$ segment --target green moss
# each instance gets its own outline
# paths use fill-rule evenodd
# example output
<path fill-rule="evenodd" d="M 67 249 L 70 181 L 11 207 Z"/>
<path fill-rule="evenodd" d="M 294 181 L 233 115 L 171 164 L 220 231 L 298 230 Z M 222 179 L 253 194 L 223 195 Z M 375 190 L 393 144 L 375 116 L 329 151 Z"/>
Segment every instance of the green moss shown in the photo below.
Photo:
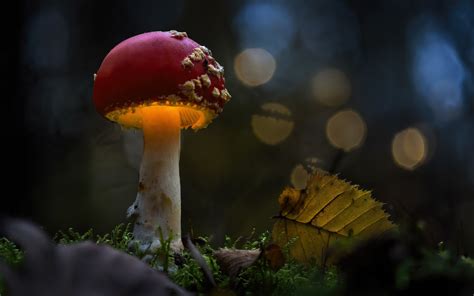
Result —
<path fill-rule="evenodd" d="M 207 290 L 205 278 L 199 266 L 187 251 L 182 254 L 175 257 L 176 270 L 170 274 L 171 279 L 177 284 L 189 290 L 203 292 Z M 225 288 L 229 286 L 229 277 L 222 273 L 216 259 L 213 255 L 214 250 L 211 245 L 208 237 L 200 237 L 195 240 L 200 243 L 196 246 L 202 255 L 210 269 L 215 280 L 219 287 Z"/>
<path fill-rule="evenodd" d="M 418 264 L 418 269 L 414 273 L 414 277 L 419 278 L 427 277 L 437 275 L 443 275 L 455 278 L 463 276 L 464 277 L 474 278 L 474 261 L 470 258 L 462 256 L 460 257 L 456 256 L 452 251 L 448 250 L 435 251 L 433 250 L 426 249 L 422 251 L 424 253 L 422 258 Z"/>
<path fill-rule="evenodd" d="M 335 267 L 324 271 L 315 265 L 307 266 L 294 261 L 288 262 L 279 270 L 275 271 L 270 268 L 265 260 L 259 260 L 252 266 L 244 270 L 235 278 L 231 278 L 222 272 L 215 257 L 213 256 L 214 250 L 208 238 L 202 237 L 198 238 L 201 243 L 197 246 L 210 268 L 218 287 L 219 291 L 233 291 L 240 295 L 303 295 L 306 293 L 313 293 L 316 291 L 321 295 L 335 295 L 339 282 L 339 275 Z M 189 290 L 201 293 L 207 292 L 203 275 L 198 265 L 187 252 L 179 259 L 182 260 L 175 273 L 171 274 L 171 279 L 179 285 Z M 254 232 L 245 240 L 241 237 L 234 240 L 229 237 L 225 238 L 224 246 L 228 248 L 253 249 L 257 249 L 267 245 L 270 241 L 270 232 L 265 232 L 257 236 Z"/>
<path fill-rule="evenodd" d="M 95 235 L 93 229 L 90 229 L 84 233 L 78 232 L 71 228 L 66 231 L 60 231 L 54 236 L 53 240 L 60 244 L 71 244 L 86 241 L 94 241 L 98 244 L 105 244 L 109 245 L 118 250 L 134 254 L 135 252 L 129 250 L 129 244 L 132 239 L 131 224 L 119 224 L 109 233 L 102 235 Z"/>
<path fill-rule="evenodd" d="M 215 250 L 208 237 L 200 237 L 194 240 L 197 247 L 208 264 L 220 291 L 231 291 L 239 295 L 340 295 L 344 287 L 343 274 L 334 267 L 323 268 L 313 264 L 304 265 L 291 260 L 287 261 L 283 267 L 276 271 L 272 270 L 264 259 L 259 259 L 253 266 L 241 271 L 237 277 L 231 278 L 222 272 L 213 254 Z M 168 242 L 163 244 L 161 249 L 154 254 L 144 254 L 138 247 L 134 248 L 132 244 L 131 226 L 122 224 L 114 228 L 109 234 L 97 235 L 91 230 L 81 233 L 71 229 L 57 233 L 54 238 L 55 242 L 63 244 L 71 244 L 91 240 L 99 244 L 107 244 L 114 248 L 132 255 L 147 262 L 152 268 L 166 272 L 175 283 L 189 290 L 202 294 L 208 293 L 210 289 L 200 267 L 187 251 L 180 254 L 171 254 Z M 453 252 L 441 248 L 437 249 L 424 248 L 419 257 L 408 257 L 396 267 L 395 273 L 397 289 L 403 289 L 409 286 L 410 282 L 436 275 L 447 275 L 451 277 L 459 277 L 474 276 L 474 260 L 468 257 L 460 256 L 455 256 Z M 262 248 L 270 243 L 270 235 L 268 231 L 258 235 L 253 232 L 249 237 L 233 239 L 226 237 L 224 246 L 229 248 L 252 249 Z M 4 238 L 0 238 L 0 259 L 12 267 L 21 264 L 24 255 L 15 244 Z M 288 259 L 289 245 L 282 249 Z M 0 295 L 4 290 L 0 280 Z"/>
<path fill-rule="evenodd" d="M 0 262 L 2 261 L 8 265 L 14 267 L 18 266 L 21 262 L 23 258 L 23 252 L 21 252 L 17 246 L 12 242 L 5 238 L 0 238 Z M 0 295 L 5 293 L 5 289 L 4 285 L 3 280 L 0 273 Z"/>
<path fill-rule="evenodd" d="M 2 260 L 6 263 L 11 266 L 17 266 L 22 261 L 23 257 L 23 252 L 21 252 L 17 246 L 12 242 L 5 238 L 0 238 L 0 260 Z"/>
<path fill-rule="evenodd" d="M 245 294 L 256 295 L 302 295 L 311 294 L 317 292 L 318 295 L 335 295 L 339 284 L 339 274 L 335 268 L 324 270 L 315 265 L 311 265 L 307 266 L 293 261 L 286 263 L 282 268 L 277 271 L 270 269 L 265 262 L 261 261 L 255 265 L 245 270 L 238 276 L 235 288 L 240 291 L 245 291 Z"/>

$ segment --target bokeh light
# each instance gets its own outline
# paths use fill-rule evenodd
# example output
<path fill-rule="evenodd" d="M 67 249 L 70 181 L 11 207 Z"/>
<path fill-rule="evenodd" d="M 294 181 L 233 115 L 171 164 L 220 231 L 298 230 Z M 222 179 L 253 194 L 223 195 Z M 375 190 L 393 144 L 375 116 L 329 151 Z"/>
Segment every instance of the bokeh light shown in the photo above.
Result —
<path fill-rule="evenodd" d="M 302 164 L 297 164 L 293 169 L 290 176 L 290 180 L 292 185 L 295 189 L 301 190 L 306 188 L 307 183 L 309 175 L 308 171 L 305 168 Z"/>
<path fill-rule="evenodd" d="M 354 55 L 357 51 L 359 41 L 358 22 L 357 18 L 346 5 L 344 1 L 310 1 L 314 3 L 302 5 L 296 1 L 292 1 L 297 11 L 300 37 L 303 46 L 308 50 L 312 52 L 314 58 L 328 59 L 345 55 Z M 311 5 L 311 9 L 308 9 L 307 5 Z"/>
<path fill-rule="evenodd" d="M 269 145 L 276 145 L 284 141 L 291 133 L 295 124 L 291 118 L 291 111 L 284 105 L 277 103 L 266 103 L 261 106 L 263 113 L 252 115 L 251 124 L 255 136 L 262 142 Z"/>
<path fill-rule="evenodd" d="M 295 29 L 292 16 L 289 13 L 287 8 L 279 4 L 263 3 L 252 3 L 243 7 L 236 16 L 234 23 L 235 30 L 240 41 L 241 48 L 253 48 L 257 47 L 266 49 L 274 55 L 278 54 L 283 50 L 288 47 L 295 35 Z"/>
<path fill-rule="evenodd" d="M 326 134 L 329 141 L 333 146 L 348 152 L 358 147 L 360 147 L 365 139 L 367 128 L 364 120 L 356 111 L 349 109 L 347 110 L 339 111 L 328 120 L 326 127 Z"/>
<path fill-rule="evenodd" d="M 45 69 L 56 69 L 66 64 L 68 58 L 69 42 L 69 27 L 65 18 L 61 12 L 57 9 L 50 8 L 39 11 L 29 22 L 26 29 L 26 42 L 23 53 L 26 62 L 29 66 L 38 70 Z M 54 36 L 54 38 L 45 38 L 45 36 Z"/>
<path fill-rule="evenodd" d="M 173 0 L 175 1 L 157 0 L 150 1 L 144 0 L 135 0 L 124 1 L 126 6 L 126 12 L 128 16 L 128 24 L 131 26 L 135 26 L 138 30 L 147 31 L 159 30 L 163 28 L 167 28 L 174 27 L 174 24 L 178 22 L 183 15 L 185 4 L 185 0 Z M 166 14 L 162 12 L 166 10 Z"/>
<path fill-rule="evenodd" d="M 328 68 L 321 71 L 316 74 L 313 78 L 311 82 L 311 87 L 313 96 L 322 104 L 327 106 L 336 107 L 341 105 L 345 103 L 349 98 L 351 94 L 351 84 L 347 75 L 343 72 L 337 69 L 332 68 Z"/>
<path fill-rule="evenodd" d="M 30 129 L 36 132 L 40 131 L 52 134 L 75 136 L 80 135 L 87 127 L 90 122 L 90 115 L 87 111 L 88 101 L 84 99 L 88 96 L 90 82 L 89 77 L 81 77 L 74 79 L 62 76 L 52 77 L 48 75 L 43 75 L 45 76 L 30 85 L 25 106 L 26 121 Z"/>
<path fill-rule="evenodd" d="M 295 166 L 292 170 L 290 176 L 290 183 L 295 189 L 302 190 L 306 188 L 308 180 L 311 174 L 315 173 L 316 171 L 321 170 L 319 167 L 323 161 L 315 157 L 307 157 L 304 162 Z"/>
<path fill-rule="evenodd" d="M 448 120 L 456 117 L 462 112 L 463 104 L 463 83 L 465 79 L 465 73 L 464 66 L 453 44 L 438 30 L 431 20 L 425 20 L 421 24 L 417 24 L 420 28 L 413 40 L 413 80 L 415 89 L 418 93 L 429 105 L 438 119 L 443 120 Z"/>
<path fill-rule="evenodd" d="M 306 158 L 304 163 L 305 167 L 308 172 L 313 173 L 319 169 L 322 164 L 324 164 L 324 161 L 316 157 L 309 157 L 307 158 Z"/>
<path fill-rule="evenodd" d="M 419 129 L 415 128 L 408 128 L 396 134 L 392 142 L 392 153 L 395 163 L 401 167 L 408 170 L 412 170 L 418 167 L 423 163 L 426 158 L 427 152 L 427 142 L 425 137 Z"/>
<path fill-rule="evenodd" d="M 234 69 L 237 76 L 240 81 L 247 85 L 252 87 L 256 86 L 261 85 L 269 81 L 272 77 L 275 71 L 276 67 L 276 62 L 272 55 L 267 51 L 263 49 L 259 48 L 250 48 L 245 50 L 236 56 L 234 63 Z"/>
<path fill-rule="evenodd" d="M 13 33 L 3 50 L 3 62 L 8 75 L 7 114 L 15 127 L 7 130 L 8 158 L 23 160 L 24 165 L 12 165 L 24 172 L 21 199 L 8 199 L 2 210 L 29 215 L 52 233 L 70 226 L 82 231 L 93 228 L 102 234 L 124 220 L 124 212 L 136 195 L 143 140 L 141 130 L 122 130 L 97 113 L 93 104 L 93 76 L 106 54 L 120 41 L 142 32 L 173 29 L 187 32 L 193 40 L 210 48 L 218 61 L 226 68 L 226 85 L 233 97 L 216 120 L 206 129 L 199 132 L 183 131 L 180 169 L 183 204 L 183 230 L 194 229 L 195 233 L 215 236 L 215 246 L 222 244 L 225 234 L 234 237 L 248 234 L 255 226 L 257 233 L 270 229 L 274 222 L 267 218 L 277 213 L 275 198 L 285 184 L 303 188 L 308 176 L 315 171 L 325 170 L 336 173 L 377 193 L 376 197 L 387 204 L 395 219 L 403 219 L 399 204 L 428 223 L 438 239 L 455 238 L 461 216 L 445 205 L 447 196 L 454 205 L 462 207 L 474 196 L 474 6 L 474 0 L 461 0 L 443 4 L 427 1 L 413 5 L 412 1 L 289 1 L 216 1 L 206 5 L 198 1 L 127 0 L 95 3 L 93 9 L 83 1 L 28 1 L 19 6 L 18 18 L 7 29 Z M 397 156 L 391 154 L 394 135 L 409 127 L 422 133 L 402 136 L 397 139 L 415 138 L 406 144 L 397 146 Z M 351 108 L 361 116 L 354 125 L 337 112 Z M 468 254 L 474 254 L 474 231 L 465 240 L 471 242 Z"/>

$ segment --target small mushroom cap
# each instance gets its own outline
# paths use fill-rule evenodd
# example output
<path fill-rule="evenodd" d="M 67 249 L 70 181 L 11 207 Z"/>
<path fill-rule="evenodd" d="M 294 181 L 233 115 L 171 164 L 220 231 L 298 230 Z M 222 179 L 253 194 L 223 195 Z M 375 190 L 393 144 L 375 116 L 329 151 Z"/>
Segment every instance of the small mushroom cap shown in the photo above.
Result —
<path fill-rule="evenodd" d="M 168 32 L 149 32 L 132 37 L 118 44 L 107 54 L 95 76 L 93 95 L 93 100 L 97 111 L 108 119 L 117 122 L 126 127 L 142 128 L 142 108 L 151 108 L 157 106 L 170 106 L 178 109 L 181 119 L 181 127 L 199 129 L 207 126 L 223 109 L 223 105 L 231 98 L 224 84 L 223 68 L 212 56 L 211 51 L 187 37 L 187 33 L 174 31 Z"/>

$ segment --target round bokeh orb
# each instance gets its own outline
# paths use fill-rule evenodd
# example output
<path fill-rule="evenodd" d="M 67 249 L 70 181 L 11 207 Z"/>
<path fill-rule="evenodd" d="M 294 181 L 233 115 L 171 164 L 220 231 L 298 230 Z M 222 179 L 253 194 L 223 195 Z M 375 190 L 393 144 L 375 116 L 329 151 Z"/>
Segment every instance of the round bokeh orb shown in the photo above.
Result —
<path fill-rule="evenodd" d="M 343 150 L 347 152 L 359 147 L 362 145 L 365 139 L 367 130 L 366 124 L 360 114 L 351 109 L 345 109 L 347 110 L 340 111 L 333 115 L 328 121 L 326 127 L 326 134 L 328 139 L 332 146 Z"/>
<path fill-rule="evenodd" d="M 349 79 L 345 73 L 337 69 L 333 68 L 329 68 L 323 70 L 319 72 L 312 78 L 311 83 L 311 88 L 313 97 L 320 103 L 326 106 L 335 107 L 343 105 L 349 98 L 351 94 L 351 84 Z"/>
<path fill-rule="evenodd" d="M 252 129 L 256 137 L 262 142 L 269 145 L 277 145 L 284 141 L 291 133 L 294 127 L 294 123 L 291 117 L 291 111 L 284 105 L 277 103 L 266 103 L 261 106 L 261 112 L 257 114 L 252 115 L 251 122 Z"/>
<path fill-rule="evenodd" d="M 234 68 L 237 78 L 244 84 L 251 87 L 259 86 L 268 82 L 272 77 L 276 69 L 276 62 L 273 56 L 267 51 L 261 48 L 250 48 L 243 51 L 237 55 L 234 61 Z"/>
<path fill-rule="evenodd" d="M 394 160 L 397 165 L 404 169 L 409 170 L 413 170 L 423 164 L 425 160 L 427 155 L 428 145 L 426 138 L 420 130 L 416 128 L 408 128 L 402 131 L 401 131 L 394 136 L 392 143 L 392 155 Z"/>

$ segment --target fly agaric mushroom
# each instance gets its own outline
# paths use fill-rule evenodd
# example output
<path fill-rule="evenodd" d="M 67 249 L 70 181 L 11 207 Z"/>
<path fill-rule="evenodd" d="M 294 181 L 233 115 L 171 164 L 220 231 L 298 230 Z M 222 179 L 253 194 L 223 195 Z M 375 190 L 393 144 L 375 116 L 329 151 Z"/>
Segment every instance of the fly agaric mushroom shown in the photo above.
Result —
<path fill-rule="evenodd" d="M 195 130 L 203 129 L 223 110 L 223 106 L 231 97 L 224 85 L 223 68 L 213 57 L 210 50 L 187 37 L 185 32 L 170 31 L 145 33 L 127 39 L 116 46 L 107 54 L 95 76 L 93 98 L 97 111 L 108 119 L 125 127 L 143 129 L 144 139 L 144 149 L 139 174 L 139 182 L 136 200 L 128 210 L 126 215 L 135 217 L 134 239 L 141 242 L 142 247 L 157 249 L 160 245 L 160 229 L 164 239 L 172 238 L 171 246 L 175 251 L 181 249 L 181 197 L 179 168 L 180 146 L 180 129 L 190 127 Z"/>

